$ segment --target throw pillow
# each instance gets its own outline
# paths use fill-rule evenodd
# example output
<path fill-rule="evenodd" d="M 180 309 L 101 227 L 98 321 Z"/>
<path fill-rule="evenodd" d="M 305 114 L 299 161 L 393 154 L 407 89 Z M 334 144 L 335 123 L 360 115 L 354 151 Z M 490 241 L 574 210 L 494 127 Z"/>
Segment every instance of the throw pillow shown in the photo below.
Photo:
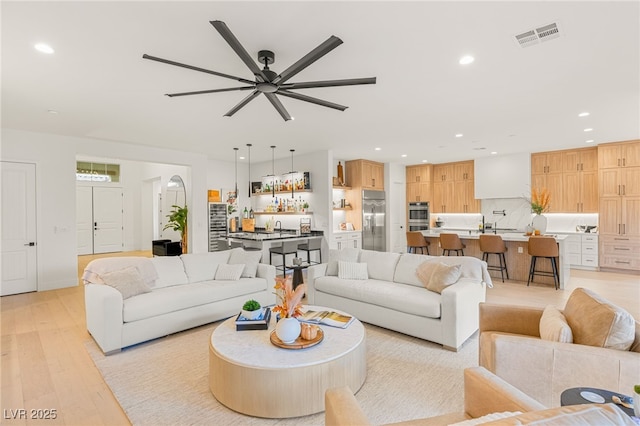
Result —
<path fill-rule="evenodd" d="M 439 262 L 435 261 L 424 261 L 418 266 L 416 270 L 416 274 L 418 278 L 425 288 L 427 287 L 430 280 Z"/>
<path fill-rule="evenodd" d="M 564 314 L 573 334 L 573 343 L 628 351 L 635 338 L 635 320 L 627 311 L 609 302 L 595 293 L 585 288 L 578 288 L 573 291 L 566 304 Z"/>
<path fill-rule="evenodd" d="M 367 280 L 368 278 L 367 263 L 362 263 L 350 262 L 338 261 L 338 278 L 342 279 L 363 280 Z"/>
<path fill-rule="evenodd" d="M 511 412 L 506 411 L 504 412 L 491 413 L 484 416 L 463 421 L 451 424 L 449 426 L 471 426 L 480 425 L 485 423 L 503 419 L 523 414 L 519 411 Z"/>
<path fill-rule="evenodd" d="M 231 254 L 229 258 L 228 264 L 244 264 L 245 266 L 241 276 L 247 278 L 255 278 L 256 276 L 258 265 L 262 256 L 262 251 L 246 251 L 242 248 L 236 248 L 231 250 Z"/>
<path fill-rule="evenodd" d="M 426 287 L 429 290 L 440 294 L 445 288 L 457 282 L 461 275 L 461 265 L 448 265 L 441 263 L 437 263 Z"/>
<path fill-rule="evenodd" d="M 563 314 L 554 305 L 548 305 L 544 310 L 539 325 L 540 337 L 545 340 L 567 343 L 573 343 L 573 336 L 572 331 L 567 322 Z"/>
<path fill-rule="evenodd" d="M 219 265 L 215 275 L 215 280 L 227 280 L 236 281 L 240 279 L 245 267 L 245 264 L 223 264 Z"/>
<path fill-rule="evenodd" d="M 326 272 L 326 276 L 338 276 L 338 261 L 354 262 L 358 262 L 359 255 L 361 250 L 357 248 L 347 248 L 343 249 L 329 249 L 329 257 Z"/>
<path fill-rule="evenodd" d="M 145 283 L 142 276 L 136 267 L 129 267 L 122 269 L 102 274 L 101 278 L 104 283 L 116 289 L 122 294 L 123 300 L 134 296 L 140 294 L 151 292 L 151 288 Z"/>

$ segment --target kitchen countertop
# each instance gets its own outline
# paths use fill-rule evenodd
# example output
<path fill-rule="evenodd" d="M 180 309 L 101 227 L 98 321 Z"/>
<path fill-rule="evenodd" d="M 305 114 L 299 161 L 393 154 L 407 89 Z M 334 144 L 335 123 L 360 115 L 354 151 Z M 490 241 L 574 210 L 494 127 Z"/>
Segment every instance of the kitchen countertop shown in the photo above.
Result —
<path fill-rule="evenodd" d="M 229 233 L 227 237 L 229 239 L 249 241 L 275 241 L 294 239 L 305 239 L 323 236 L 323 231 L 312 231 L 308 234 L 304 234 L 291 230 L 283 230 L 281 231 L 271 232 L 269 233 L 264 231 L 252 232 L 243 232 Z"/>
<path fill-rule="evenodd" d="M 431 230 L 427 231 L 421 231 L 424 236 L 434 238 L 438 236 L 443 232 L 458 234 L 461 239 L 470 239 L 477 240 L 482 233 L 476 230 L 474 231 L 462 231 L 446 230 L 436 231 Z M 522 232 L 500 232 L 496 235 L 500 235 L 504 241 L 528 241 L 529 237 Z M 565 240 L 569 236 L 565 234 L 544 234 L 544 236 L 551 236 L 560 241 Z M 486 234 L 494 234 L 492 233 L 486 232 Z"/>

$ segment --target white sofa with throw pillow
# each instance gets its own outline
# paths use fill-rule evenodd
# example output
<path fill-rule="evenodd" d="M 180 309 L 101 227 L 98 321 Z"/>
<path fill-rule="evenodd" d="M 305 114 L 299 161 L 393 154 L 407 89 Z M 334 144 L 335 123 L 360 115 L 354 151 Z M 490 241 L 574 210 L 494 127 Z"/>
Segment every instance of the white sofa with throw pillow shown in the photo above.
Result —
<path fill-rule="evenodd" d="M 359 320 L 440 344 L 447 349 L 456 351 L 478 328 L 478 305 L 485 300 L 486 286 L 492 286 L 486 263 L 474 257 L 459 256 L 435 256 L 382 252 L 349 248 L 341 250 L 330 250 L 328 263 L 310 266 L 307 273 L 307 297 L 310 304 L 340 309 L 356 316 Z"/>
<path fill-rule="evenodd" d="M 227 318 L 238 313 L 246 300 L 253 299 L 264 305 L 274 304 L 275 267 L 260 263 L 261 252 L 245 251 L 240 247 L 232 250 L 198 254 L 184 254 L 180 256 L 163 256 L 151 258 L 137 257 L 115 257 L 96 259 L 88 264 L 84 272 L 86 316 L 87 329 L 105 354 L 116 352 L 125 347 L 194 327 Z"/>

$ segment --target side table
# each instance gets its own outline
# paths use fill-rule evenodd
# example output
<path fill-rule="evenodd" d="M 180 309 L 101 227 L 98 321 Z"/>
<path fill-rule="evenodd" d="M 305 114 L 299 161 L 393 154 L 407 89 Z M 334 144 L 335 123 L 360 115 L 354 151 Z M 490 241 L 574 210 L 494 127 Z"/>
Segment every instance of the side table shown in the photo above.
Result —
<path fill-rule="evenodd" d="M 561 406 L 575 405 L 595 403 L 614 403 L 612 399 L 613 396 L 617 396 L 624 402 L 628 402 L 632 399 L 629 396 L 616 392 L 596 388 L 582 387 L 565 389 L 561 394 Z M 622 405 L 616 404 L 618 408 L 622 409 L 628 416 L 634 416 L 634 412 L 633 408 L 629 408 Z"/>
<path fill-rule="evenodd" d="M 294 271 L 292 279 L 293 289 L 295 290 L 299 284 L 304 283 L 302 271 L 310 266 L 311 264 L 307 262 L 303 262 L 299 265 L 286 265 L 286 269 L 290 269 Z"/>

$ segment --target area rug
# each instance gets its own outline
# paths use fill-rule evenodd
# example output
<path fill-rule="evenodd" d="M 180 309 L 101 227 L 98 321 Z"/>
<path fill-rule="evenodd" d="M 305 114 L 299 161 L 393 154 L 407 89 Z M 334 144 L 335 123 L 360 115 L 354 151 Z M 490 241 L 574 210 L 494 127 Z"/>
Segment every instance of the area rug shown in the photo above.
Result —
<path fill-rule="evenodd" d="M 324 413 L 289 419 L 263 419 L 243 415 L 226 408 L 213 397 L 208 386 L 208 344 L 211 333 L 219 323 L 215 323 L 130 347 L 117 354 L 104 356 L 93 340 L 85 342 L 87 350 L 133 425 L 324 425 Z M 367 339 L 367 378 L 356 397 L 371 423 L 378 424 L 421 418 L 463 410 L 463 372 L 465 368 L 478 365 L 478 342 L 476 334 L 456 353 L 445 350 L 439 345 L 374 326 L 365 324 Z"/>

